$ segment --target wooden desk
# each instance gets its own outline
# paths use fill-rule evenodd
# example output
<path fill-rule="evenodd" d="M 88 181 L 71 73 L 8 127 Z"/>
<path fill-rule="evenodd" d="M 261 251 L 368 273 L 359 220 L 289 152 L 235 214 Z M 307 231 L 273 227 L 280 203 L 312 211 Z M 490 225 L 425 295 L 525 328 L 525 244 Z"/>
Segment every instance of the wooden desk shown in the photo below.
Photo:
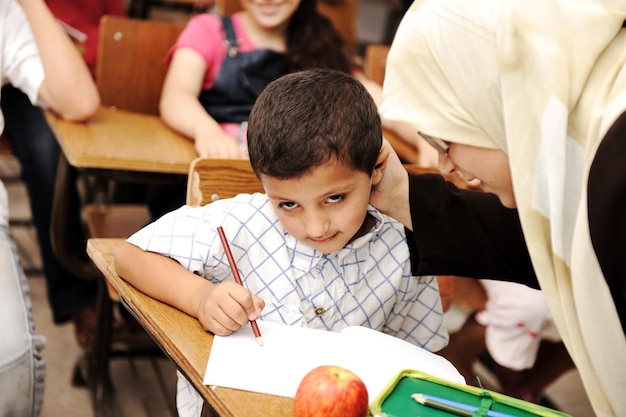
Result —
<path fill-rule="evenodd" d="M 82 123 L 66 121 L 50 112 L 46 112 L 46 116 L 62 150 L 57 173 L 56 186 L 52 212 L 51 231 L 52 247 L 58 259 L 65 268 L 78 276 L 95 278 L 99 275 L 92 266 L 87 264 L 66 245 L 67 238 L 72 231 L 67 224 L 67 213 L 76 205 L 78 196 L 72 190 L 76 185 L 78 174 L 70 166 L 78 170 L 101 179 L 110 179 L 122 182 L 149 183 L 186 183 L 190 163 L 197 156 L 193 142 L 169 129 L 158 116 L 120 110 L 106 106 L 101 106 L 90 122 Z"/>
<path fill-rule="evenodd" d="M 78 123 L 66 121 L 48 112 L 47 117 L 65 156 L 69 164 L 80 169 L 97 169 L 152 173 L 187 175 L 190 163 L 197 155 L 192 141 L 183 137 L 167 127 L 158 116 L 125 111 L 105 106 L 101 106 L 95 116 L 87 123 Z"/>
<path fill-rule="evenodd" d="M 232 389 L 205 386 L 202 382 L 213 339 L 213 335 L 203 330 L 198 321 L 179 310 L 154 299 L 137 290 L 117 275 L 114 269 L 114 251 L 125 239 L 88 239 L 87 250 L 89 256 L 111 285 L 116 289 L 127 308 L 134 314 L 149 333 L 186 376 L 209 405 L 219 416 L 264 417 L 292 416 L 293 401 L 291 398 L 279 397 Z"/>

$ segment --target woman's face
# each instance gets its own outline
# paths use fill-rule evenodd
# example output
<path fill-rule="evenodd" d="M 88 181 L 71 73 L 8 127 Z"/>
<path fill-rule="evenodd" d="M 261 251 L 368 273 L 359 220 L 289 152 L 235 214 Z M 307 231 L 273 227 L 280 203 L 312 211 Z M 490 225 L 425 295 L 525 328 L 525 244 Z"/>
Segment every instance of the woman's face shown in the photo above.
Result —
<path fill-rule="evenodd" d="M 242 6 L 247 12 L 251 14 L 259 26 L 268 29 L 273 29 L 285 25 L 295 12 L 300 4 L 301 0 L 240 0 Z"/>
<path fill-rule="evenodd" d="M 460 173 L 466 181 L 476 180 L 480 181 L 479 188 L 486 192 L 496 194 L 505 207 L 515 208 L 516 205 L 511 178 L 510 169 L 507 155 L 502 150 L 482 148 L 454 143 L 450 143 L 447 155 L 439 153 L 439 169 L 445 173 L 456 171 Z"/>

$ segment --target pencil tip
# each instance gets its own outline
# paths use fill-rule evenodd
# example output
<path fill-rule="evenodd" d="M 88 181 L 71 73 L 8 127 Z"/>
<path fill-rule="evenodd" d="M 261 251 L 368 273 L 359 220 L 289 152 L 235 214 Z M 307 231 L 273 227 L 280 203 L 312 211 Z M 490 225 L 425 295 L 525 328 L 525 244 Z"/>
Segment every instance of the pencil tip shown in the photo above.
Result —
<path fill-rule="evenodd" d="M 262 337 L 256 337 L 256 339 L 257 343 L 261 346 L 263 346 L 263 341 Z"/>
<path fill-rule="evenodd" d="M 426 398 L 421 394 L 419 393 L 417 393 L 410 396 L 416 401 L 421 404 L 425 404 Z"/>

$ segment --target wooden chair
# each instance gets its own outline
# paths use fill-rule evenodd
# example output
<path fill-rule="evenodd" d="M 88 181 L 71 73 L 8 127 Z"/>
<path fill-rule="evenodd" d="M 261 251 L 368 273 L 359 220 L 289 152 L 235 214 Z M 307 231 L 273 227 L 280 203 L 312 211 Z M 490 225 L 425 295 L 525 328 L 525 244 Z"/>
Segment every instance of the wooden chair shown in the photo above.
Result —
<path fill-rule="evenodd" d="M 96 81 L 102 104 L 123 110 L 157 115 L 159 98 L 166 70 L 164 60 L 167 51 L 175 42 L 184 26 L 170 23 L 110 16 L 101 18 Z M 91 394 L 96 416 L 106 416 L 115 414 L 109 379 L 109 363 L 111 356 L 163 355 L 153 342 L 148 348 L 142 336 L 140 344 L 130 342 L 122 345 L 113 339 L 113 303 L 119 300 L 116 292 L 108 289 L 102 276 L 92 264 L 76 256 L 70 249 L 56 245 L 54 250 L 62 264 L 77 275 L 86 278 L 98 279 L 100 283 L 97 305 L 97 322 L 93 350 L 88 354 L 87 383 Z M 90 198 L 102 201 L 87 201 L 82 210 L 82 215 L 90 237 L 127 237 L 147 223 L 151 219 L 145 204 L 121 204 L 109 203 L 111 184 L 96 184 L 97 191 L 93 191 L 94 182 L 82 181 L 90 186 L 87 194 L 96 194 Z M 55 195 L 61 205 L 80 204 L 71 190 L 80 178 L 78 172 L 70 167 L 62 156 L 59 165 Z M 65 236 L 76 232 L 69 229 L 64 219 L 54 218 L 53 225 L 54 242 L 63 242 Z M 173 398 L 169 407 L 172 415 L 176 415 Z M 57 212 L 61 215 L 67 210 L 61 209 Z"/>
<path fill-rule="evenodd" d="M 167 52 L 177 40 L 184 26 L 170 23 L 111 16 L 105 16 L 101 19 L 96 76 L 96 82 L 102 104 L 123 110 L 154 115 L 159 115 L 159 101 L 166 72 L 165 57 Z M 83 216 L 91 237 L 127 237 L 151 220 L 146 204 L 109 204 L 105 202 L 86 205 L 83 210 Z M 106 184 L 104 192 L 108 191 L 110 184 Z M 115 293 L 111 292 L 112 297 L 116 298 Z"/>
<path fill-rule="evenodd" d="M 238 194 L 243 193 L 264 192 L 262 185 L 252 170 L 249 160 L 236 160 L 201 158 L 197 158 L 191 163 L 188 178 L 186 202 L 190 206 L 195 207 L 202 206 L 222 198 L 231 198 Z"/>
<path fill-rule="evenodd" d="M 106 16 L 101 19 L 96 77 L 96 81 L 102 104 L 123 110 L 154 115 L 159 115 L 159 103 L 162 87 L 166 73 L 165 57 L 167 52 L 177 40 L 184 26 L 171 23 L 110 16 Z M 104 203 L 87 206 L 83 212 L 91 237 L 126 237 L 147 223 L 151 219 L 145 205 L 112 205 Z"/>
<path fill-rule="evenodd" d="M 102 104 L 125 110 L 155 115 L 159 114 L 158 105 L 166 72 L 165 55 L 174 44 L 185 26 L 166 22 L 110 16 L 104 16 L 100 23 L 100 33 L 96 74 L 96 82 L 101 98 Z"/>

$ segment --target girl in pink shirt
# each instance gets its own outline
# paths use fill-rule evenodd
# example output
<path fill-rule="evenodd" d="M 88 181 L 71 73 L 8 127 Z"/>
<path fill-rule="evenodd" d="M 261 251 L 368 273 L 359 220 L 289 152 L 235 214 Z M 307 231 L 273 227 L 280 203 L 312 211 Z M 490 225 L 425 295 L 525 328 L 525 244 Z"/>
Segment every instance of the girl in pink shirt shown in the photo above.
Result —
<path fill-rule="evenodd" d="M 351 73 L 353 66 L 352 57 L 345 43 L 330 21 L 318 12 L 315 0 L 287 0 L 279 2 L 252 0 L 241 0 L 243 10 L 226 19 L 204 14 L 192 19 L 171 52 L 170 65 L 163 89 L 160 106 L 162 119 L 174 129 L 195 140 L 197 154 L 204 157 L 246 159 L 245 122 L 254 101 L 265 85 L 284 74 L 306 68 L 319 67 L 331 68 Z"/>

